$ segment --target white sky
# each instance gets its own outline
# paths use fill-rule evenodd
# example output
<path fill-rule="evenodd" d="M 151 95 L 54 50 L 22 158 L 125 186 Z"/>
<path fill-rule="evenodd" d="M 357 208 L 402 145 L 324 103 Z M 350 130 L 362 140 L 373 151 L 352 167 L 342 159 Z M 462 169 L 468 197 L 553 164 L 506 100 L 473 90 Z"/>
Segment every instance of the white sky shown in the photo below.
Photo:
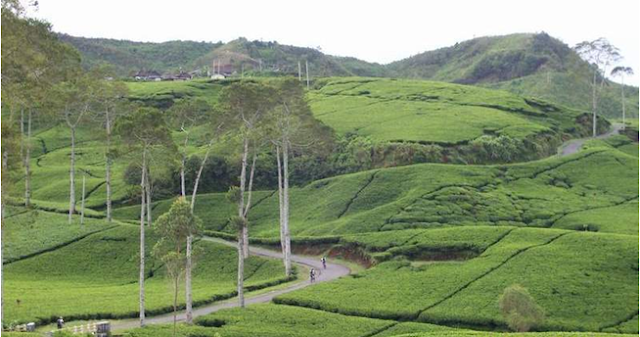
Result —
<path fill-rule="evenodd" d="M 373 62 L 386 63 L 425 51 L 445 47 L 470 38 L 488 35 L 501 35 L 518 32 L 546 32 L 572 46 L 577 42 L 604 37 L 620 49 L 625 58 L 621 64 L 634 68 L 636 75 L 624 81 L 638 86 L 640 67 L 640 2 L 636 0 L 526 0 L 510 0 L 380 1 L 340 0 L 304 1 L 268 0 L 258 1 L 236 0 L 220 1 L 190 0 L 169 1 L 161 0 L 39 0 L 39 11 L 34 15 L 52 22 L 54 30 L 77 36 L 110 38 L 159 42 L 171 40 L 221 41 L 226 42 L 241 36 L 253 40 L 277 41 L 283 44 L 311 47 L 320 46 L 325 53 L 342 56 L 351 56 Z"/>

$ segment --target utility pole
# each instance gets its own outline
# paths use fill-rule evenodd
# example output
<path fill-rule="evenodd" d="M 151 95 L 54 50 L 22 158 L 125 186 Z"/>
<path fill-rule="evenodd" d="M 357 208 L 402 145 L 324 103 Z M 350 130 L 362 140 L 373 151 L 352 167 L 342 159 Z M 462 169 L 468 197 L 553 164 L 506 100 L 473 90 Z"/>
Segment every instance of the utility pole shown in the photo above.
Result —
<path fill-rule="evenodd" d="M 298 78 L 300 82 L 302 81 L 301 68 L 301 63 L 302 62 L 298 61 Z"/>
<path fill-rule="evenodd" d="M 308 66 L 308 62 L 309 61 L 305 60 L 306 79 L 307 88 L 308 90 L 310 86 L 309 75 Z"/>

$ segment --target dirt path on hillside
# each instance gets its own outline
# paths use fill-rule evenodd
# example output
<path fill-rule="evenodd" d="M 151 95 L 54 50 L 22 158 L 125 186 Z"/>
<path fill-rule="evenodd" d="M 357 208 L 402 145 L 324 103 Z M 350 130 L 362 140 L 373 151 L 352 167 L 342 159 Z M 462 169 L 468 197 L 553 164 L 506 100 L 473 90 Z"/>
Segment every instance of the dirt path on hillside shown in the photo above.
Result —
<path fill-rule="evenodd" d="M 589 140 L 594 139 L 593 136 L 588 138 L 574 139 L 566 142 L 561 146 L 560 146 L 558 150 L 558 154 L 562 157 L 573 154 L 577 152 L 581 149 L 585 142 Z M 619 133 L 623 126 L 622 124 L 614 124 L 611 129 L 607 132 L 598 136 L 594 138 L 596 139 L 605 139 L 610 137 Z"/>
<path fill-rule="evenodd" d="M 346 275 L 350 274 L 350 270 L 347 266 L 336 263 L 327 263 L 327 269 L 322 269 L 322 264 L 320 260 L 313 258 L 292 254 L 291 258 L 294 263 L 321 270 L 321 274 L 316 279 L 316 283 L 331 281 Z M 302 281 L 297 281 L 284 288 L 253 296 L 250 293 L 245 295 L 245 305 L 270 302 L 276 296 L 297 290 L 312 285 L 308 280 L 308 275 L 301 275 Z M 215 312 L 222 309 L 232 308 L 238 306 L 237 298 L 233 298 L 221 302 L 217 302 L 193 309 L 193 318 Z M 276 259 L 282 259 L 281 252 L 258 247 L 250 246 L 250 254 L 253 255 Z M 146 325 L 173 323 L 173 313 L 146 318 Z M 126 321 L 116 322 L 111 326 L 112 330 L 121 330 L 134 328 L 139 326 L 139 320 L 128 320 Z M 237 243 L 209 237 L 204 237 L 203 240 L 235 247 Z M 178 315 L 178 321 L 185 321 L 185 314 L 182 310 Z"/>

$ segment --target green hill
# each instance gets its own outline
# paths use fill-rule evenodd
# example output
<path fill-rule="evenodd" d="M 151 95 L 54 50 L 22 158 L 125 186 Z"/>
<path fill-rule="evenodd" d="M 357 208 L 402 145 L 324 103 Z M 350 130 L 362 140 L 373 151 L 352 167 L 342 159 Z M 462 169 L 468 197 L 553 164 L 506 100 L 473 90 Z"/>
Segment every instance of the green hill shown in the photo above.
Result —
<path fill-rule="evenodd" d="M 3 317 L 9 322 L 25 322 L 34 321 L 40 324 L 52 322 L 61 314 L 67 320 L 107 318 L 130 318 L 138 316 L 138 269 L 139 229 L 135 226 L 116 224 L 109 226 L 102 220 L 89 220 L 82 227 L 76 218 L 73 224 L 68 224 L 65 215 L 39 211 L 27 211 L 10 217 L 3 222 L 3 240 L 21 237 L 20 241 L 5 245 L 3 296 L 5 312 Z M 198 259 L 194 273 L 193 287 L 194 304 L 199 305 L 235 296 L 236 264 L 236 252 L 234 248 L 200 240 L 196 245 L 201 251 L 201 256 L 214 257 Z M 161 262 L 152 257 L 150 251 L 158 238 L 150 228 L 147 234 L 147 267 L 146 296 L 148 314 L 157 314 L 171 311 L 171 291 Z M 247 260 L 245 279 L 250 291 L 288 281 L 284 276 L 282 264 L 278 261 L 252 257 Z M 180 303 L 184 306 L 184 295 L 180 295 Z"/>
<path fill-rule="evenodd" d="M 114 66 L 119 76 L 129 76 L 141 69 L 154 70 L 164 73 L 178 72 L 181 68 L 186 71 L 200 71 L 204 73 L 212 68 L 213 60 L 217 60 L 225 70 L 239 74 L 243 72 L 270 74 L 297 74 L 300 61 L 304 73 L 305 60 L 309 62 L 309 70 L 313 77 L 340 76 L 380 76 L 384 74 L 382 65 L 370 63 L 353 58 L 329 56 L 313 48 L 298 47 L 280 44 L 276 42 L 251 41 L 241 38 L 225 43 L 220 42 L 216 43 L 188 41 L 172 41 L 160 43 L 142 42 L 109 39 L 76 37 L 65 34 L 59 34 L 60 39 L 74 46 L 82 53 L 84 64 L 89 67 L 104 62 Z"/>
<path fill-rule="evenodd" d="M 507 90 L 515 93 L 539 98 L 585 111 L 590 110 L 590 93 L 589 80 L 593 77 L 590 68 L 569 46 L 545 33 L 537 34 L 515 34 L 503 36 L 482 37 L 458 43 L 453 46 L 423 53 L 386 65 L 392 76 L 426 79 L 478 85 Z M 601 110 L 607 117 L 619 116 L 621 112 L 620 85 L 613 82 L 607 82 L 601 100 Z M 638 107 L 638 87 L 626 86 L 625 91 L 630 114 L 637 115 Z"/>
<path fill-rule="evenodd" d="M 487 225 L 500 226 L 554 227 L 638 235 L 637 210 L 632 206 L 638 197 L 638 159 L 615 149 L 595 147 L 575 155 L 561 158 L 556 157 L 531 163 L 498 166 L 425 164 L 369 171 L 320 180 L 291 191 L 291 231 L 294 236 L 315 236 L 340 235 L 400 229 Z M 278 196 L 269 190 L 258 194 L 250 215 L 252 235 L 256 237 L 278 237 Z M 196 212 L 205 222 L 206 229 L 218 231 L 232 231 L 227 226 L 227 220 L 233 211 L 225 199 L 224 193 L 202 194 L 197 200 Z M 139 210 L 132 206 L 115 210 L 118 218 L 134 220 Z M 594 212 L 611 215 L 617 220 L 612 222 L 610 218 L 586 216 Z M 171 201 L 158 201 L 157 210 L 167 209 Z"/>
<path fill-rule="evenodd" d="M 216 43 L 185 41 L 173 41 L 162 43 L 147 43 L 107 39 L 83 38 L 60 34 L 60 38 L 76 47 L 83 54 L 83 62 L 89 66 L 104 62 L 114 65 L 120 76 L 128 76 L 141 69 L 152 69 L 165 73 L 174 73 L 182 69 L 188 71 L 197 70 L 203 73 L 211 69 L 214 60 L 219 61 L 225 71 L 238 75 L 242 73 L 258 75 L 298 75 L 298 62 L 302 62 L 303 74 L 305 60 L 309 61 L 309 69 L 312 79 L 331 76 L 356 76 L 414 78 L 478 85 L 506 90 L 521 95 L 538 98 L 583 111 L 590 111 L 590 94 L 589 81 L 592 75 L 589 67 L 569 46 L 545 33 L 482 37 L 458 43 L 452 46 L 426 52 L 384 65 L 364 61 L 349 57 L 338 57 L 327 55 L 316 49 L 285 45 L 274 42 L 252 41 L 242 38 L 225 43 Z M 620 85 L 609 81 L 604 89 L 600 104 L 602 113 L 609 117 L 619 117 L 621 109 Z M 637 116 L 638 106 L 638 87 L 625 86 L 628 115 Z"/>

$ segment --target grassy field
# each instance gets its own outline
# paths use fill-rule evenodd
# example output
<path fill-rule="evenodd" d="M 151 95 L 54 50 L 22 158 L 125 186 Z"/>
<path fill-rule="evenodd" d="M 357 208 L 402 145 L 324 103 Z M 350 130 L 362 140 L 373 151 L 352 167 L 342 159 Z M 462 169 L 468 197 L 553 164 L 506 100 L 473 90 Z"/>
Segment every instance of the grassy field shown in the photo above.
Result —
<path fill-rule="evenodd" d="M 61 314 L 68 320 L 94 318 L 116 318 L 133 317 L 137 316 L 138 262 L 138 228 L 134 226 L 120 225 L 115 228 L 102 231 L 51 251 L 5 265 L 4 273 L 5 319 L 9 321 L 28 321 L 47 322 Z M 193 279 L 194 301 L 196 305 L 235 296 L 236 254 L 234 248 L 202 241 L 195 244 L 203 250 L 197 261 Z M 171 290 L 162 265 L 149 255 L 146 264 L 148 278 L 146 284 L 147 313 L 151 315 L 169 311 Z M 252 257 L 247 260 L 245 283 L 250 290 L 286 281 L 280 261 Z M 63 226 L 47 228 L 46 232 L 52 234 L 50 246 L 69 239 L 61 233 L 67 229 Z M 149 252 L 156 239 L 152 230 L 147 235 L 147 247 Z M 21 245 L 5 247 L 10 256 L 16 256 L 12 249 L 24 251 Z M 31 239 L 31 245 L 35 247 L 39 240 L 37 235 Z M 39 218 L 58 216 L 39 212 Z M 7 226 L 11 228 L 21 224 L 17 222 Z M 180 303 L 184 303 L 184 295 L 180 295 Z M 11 224 L 13 218 L 6 221 Z M 29 230 L 36 231 L 36 226 Z"/>

